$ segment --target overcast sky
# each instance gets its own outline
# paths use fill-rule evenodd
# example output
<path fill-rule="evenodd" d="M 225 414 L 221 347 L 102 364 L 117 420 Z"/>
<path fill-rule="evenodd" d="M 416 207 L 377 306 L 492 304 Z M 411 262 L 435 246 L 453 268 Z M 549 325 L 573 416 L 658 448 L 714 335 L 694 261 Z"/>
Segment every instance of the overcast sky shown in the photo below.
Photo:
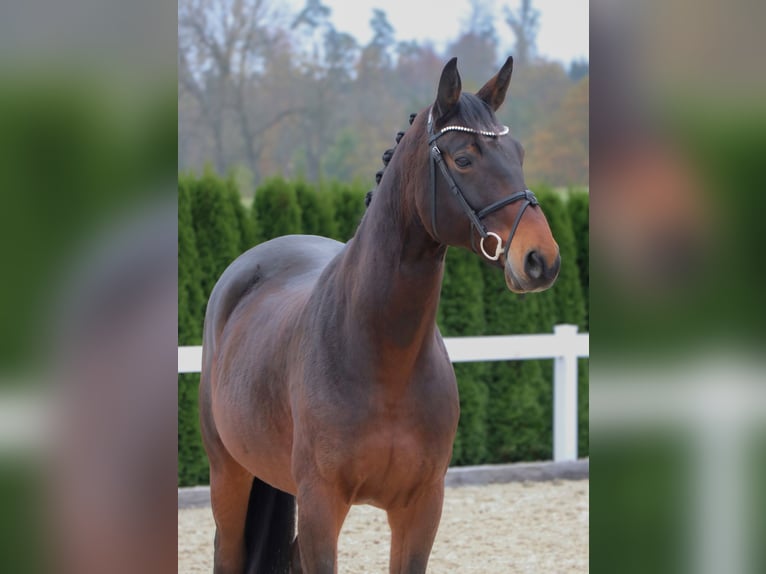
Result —
<path fill-rule="evenodd" d="M 338 30 L 351 33 L 362 43 L 366 43 L 371 37 L 369 22 L 374 7 L 383 9 L 395 30 L 396 40 L 430 40 L 441 51 L 447 43 L 457 37 L 470 13 L 470 0 L 322 0 L 332 8 L 332 21 Z M 538 53 L 546 58 L 568 63 L 573 59 L 588 59 L 588 0 L 534 0 L 533 5 L 540 13 L 540 23 L 537 42 Z M 500 56 L 511 54 L 514 39 L 503 17 L 503 5 L 517 10 L 521 0 L 489 0 L 488 4 L 493 5 L 496 16 L 496 29 L 500 42 Z M 297 11 L 304 6 L 306 0 L 289 0 Z"/>

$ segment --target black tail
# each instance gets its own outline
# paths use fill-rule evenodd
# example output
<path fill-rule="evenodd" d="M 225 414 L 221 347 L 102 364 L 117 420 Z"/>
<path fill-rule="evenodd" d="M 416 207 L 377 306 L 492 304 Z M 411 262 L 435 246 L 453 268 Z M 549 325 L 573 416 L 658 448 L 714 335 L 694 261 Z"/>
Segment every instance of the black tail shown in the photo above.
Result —
<path fill-rule="evenodd" d="M 255 477 L 251 489 L 246 519 L 245 534 L 247 553 L 246 570 L 247 574 L 285 574 L 289 572 L 290 566 L 291 545 L 295 536 L 295 521 L 296 512 L 295 497 L 272 487 Z"/>

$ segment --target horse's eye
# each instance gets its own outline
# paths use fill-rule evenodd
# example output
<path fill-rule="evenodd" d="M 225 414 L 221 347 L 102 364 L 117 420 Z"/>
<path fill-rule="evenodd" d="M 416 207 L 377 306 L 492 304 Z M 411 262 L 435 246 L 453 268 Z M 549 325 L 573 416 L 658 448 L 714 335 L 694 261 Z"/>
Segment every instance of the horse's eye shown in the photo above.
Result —
<path fill-rule="evenodd" d="M 471 165 L 471 160 L 464 156 L 461 156 L 454 159 L 456 165 L 461 168 L 465 168 Z"/>

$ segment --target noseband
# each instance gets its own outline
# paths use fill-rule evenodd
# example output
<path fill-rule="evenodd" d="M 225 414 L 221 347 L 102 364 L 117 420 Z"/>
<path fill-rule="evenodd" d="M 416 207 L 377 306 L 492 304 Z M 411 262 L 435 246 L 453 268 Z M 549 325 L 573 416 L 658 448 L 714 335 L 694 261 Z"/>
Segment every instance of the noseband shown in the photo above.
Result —
<path fill-rule="evenodd" d="M 472 226 L 481 235 L 480 248 L 483 255 L 491 261 L 497 261 L 502 253 L 507 258 L 510 245 L 523 214 L 527 207 L 539 205 L 534 193 L 528 189 L 513 194 L 493 203 L 477 212 L 468 202 L 456 182 L 443 159 L 441 151 L 435 143 L 441 136 L 450 131 L 458 131 L 477 134 L 489 137 L 499 137 L 509 134 L 509 128 L 505 125 L 500 132 L 482 130 L 456 125 L 445 126 L 438 133 L 434 133 L 433 126 L 432 110 L 430 110 L 427 123 L 428 143 L 430 147 L 430 173 L 432 196 L 431 208 L 432 229 L 436 240 L 439 241 L 436 223 L 436 186 L 435 167 L 438 166 L 448 184 L 450 191 L 458 200 L 461 207 L 468 217 Z M 517 201 L 524 202 L 519 210 L 504 248 L 502 238 L 496 233 L 488 230 L 481 220 L 487 216 Z M 488 237 L 495 239 L 496 245 L 494 254 L 488 253 L 484 244 Z M 471 233 L 471 244 L 474 249 L 474 237 Z"/>

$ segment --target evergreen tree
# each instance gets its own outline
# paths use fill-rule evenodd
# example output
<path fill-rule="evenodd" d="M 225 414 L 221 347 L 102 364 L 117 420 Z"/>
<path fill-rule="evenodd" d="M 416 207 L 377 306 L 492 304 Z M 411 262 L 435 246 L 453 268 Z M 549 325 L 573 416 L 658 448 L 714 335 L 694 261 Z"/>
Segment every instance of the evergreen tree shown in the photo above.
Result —
<path fill-rule="evenodd" d="M 178 345 L 186 345 L 199 344 L 201 340 L 202 324 L 202 317 L 201 313 L 204 303 L 201 281 L 196 240 L 192 217 L 192 201 L 190 189 L 194 184 L 191 178 L 183 177 L 179 179 L 178 196 Z"/>
<path fill-rule="evenodd" d="M 541 295 L 555 311 L 555 323 L 565 323 L 577 325 L 579 331 L 585 331 L 587 327 L 586 303 L 583 296 L 584 284 L 580 277 L 580 265 L 581 249 L 585 248 L 587 258 L 587 243 L 581 244 L 582 238 L 575 235 L 575 224 L 572 217 L 572 209 L 556 194 L 544 191 L 540 196 L 541 206 L 547 218 L 554 236 L 560 246 L 561 260 L 561 268 L 558 279 L 552 288 Z M 588 453 L 588 425 L 589 421 L 588 408 L 588 392 L 589 386 L 588 359 L 578 359 L 578 449 L 580 457 Z M 552 416 L 552 393 L 549 389 L 542 399 L 546 409 L 546 416 Z M 552 381 L 552 362 L 544 369 L 549 372 Z M 587 202 L 584 211 L 587 216 Z M 579 207 L 582 216 L 583 206 Z"/>
<path fill-rule="evenodd" d="M 335 215 L 337 226 L 337 234 L 335 238 L 344 242 L 348 241 L 354 234 L 365 211 L 365 205 L 364 198 L 366 194 L 366 190 L 360 185 L 355 185 L 341 184 L 337 182 L 333 182 L 329 186 L 327 190 L 333 197 L 335 209 Z"/>
<path fill-rule="evenodd" d="M 197 345 L 201 343 L 203 298 L 197 250 L 192 218 L 192 205 L 191 190 L 195 182 L 189 177 L 179 178 L 178 200 L 178 345 Z M 198 416 L 198 396 L 199 374 L 184 374 L 178 376 L 178 486 L 187 486 L 207 483 L 207 460 L 202 446 Z"/>
<path fill-rule="evenodd" d="M 589 332 L 589 196 L 587 192 L 575 190 L 570 193 L 568 204 L 576 245 L 576 258 L 581 284 L 585 309 L 585 318 L 584 329 Z"/>
<path fill-rule="evenodd" d="M 550 458 L 550 419 L 544 416 L 544 405 L 541 397 L 550 384 L 543 376 L 541 361 L 527 360 L 494 363 L 490 366 L 488 415 L 488 446 L 491 462 L 507 462 L 523 460 L 540 460 Z M 497 335 L 539 333 L 540 315 L 541 311 L 539 294 L 518 295 L 508 291 L 502 270 L 486 265 L 483 270 L 485 291 L 486 335 Z"/>
<path fill-rule="evenodd" d="M 225 188 L 221 180 L 210 171 L 206 171 L 201 178 L 195 181 L 191 187 L 192 193 L 192 215 L 197 243 L 203 295 L 205 301 L 209 296 L 213 287 L 224 270 L 240 253 L 240 238 L 230 200 L 226 197 Z M 200 314 L 204 317 L 204 311 Z"/>
<path fill-rule="evenodd" d="M 585 320 L 584 327 L 585 331 L 589 331 L 589 310 L 590 306 L 589 295 L 589 194 L 584 191 L 575 191 L 570 194 L 568 205 L 577 246 L 577 262 L 582 287 L 585 310 Z M 589 358 L 580 358 L 578 362 L 578 453 L 581 457 L 587 456 L 589 451 L 589 372 Z"/>
<path fill-rule="evenodd" d="M 577 246 L 570 216 L 567 207 L 557 194 L 544 192 L 539 195 L 540 205 L 547 219 L 554 237 L 559 246 L 561 259 L 561 267 L 558 278 L 552 288 L 547 292 L 553 300 L 556 311 L 556 322 L 577 325 L 580 331 L 584 330 L 585 324 L 585 309 L 577 259 Z"/>
<path fill-rule="evenodd" d="M 209 484 L 209 471 L 208 462 L 201 439 L 201 433 L 199 423 L 198 396 L 200 377 L 199 373 L 178 374 L 178 486 L 191 486 Z"/>
<path fill-rule="evenodd" d="M 301 209 L 302 233 L 310 235 L 316 235 L 331 238 L 337 236 L 337 224 L 335 220 L 334 205 L 332 198 L 329 194 L 319 192 L 304 180 L 298 180 L 294 185 L 298 203 Z"/>
<path fill-rule="evenodd" d="M 443 336 L 475 336 L 483 334 L 485 327 L 483 285 L 480 263 L 475 254 L 460 249 L 450 248 L 447 255 L 439 312 L 439 324 Z M 454 366 L 459 388 L 461 413 L 452 462 L 459 465 L 478 464 L 487 461 L 487 405 L 488 393 L 486 381 L 488 366 L 483 363 L 459 363 Z"/>
<path fill-rule="evenodd" d="M 237 186 L 236 181 L 232 176 L 227 179 L 224 183 L 226 196 L 231 205 L 239 237 L 239 242 L 238 249 L 241 254 L 255 245 L 256 241 L 255 220 L 249 216 L 242 202 L 242 197 Z"/>
<path fill-rule="evenodd" d="M 297 199 L 294 187 L 280 176 L 265 181 L 256 191 L 253 206 L 253 218 L 257 222 L 258 236 L 259 241 L 266 241 L 280 236 L 301 233 L 301 209 Z"/>
<path fill-rule="evenodd" d="M 190 260 L 179 264 L 179 273 L 188 271 L 191 278 L 196 267 L 198 274 L 194 282 L 199 283 L 201 296 L 196 304 L 194 296 L 188 298 L 187 304 L 196 330 L 183 338 L 186 344 L 198 344 L 201 339 L 201 330 L 207 298 L 216 282 L 224 270 L 240 253 L 242 239 L 236 216 L 231 190 L 227 189 L 227 184 L 208 169 L 199 180 L 189 177 L 181 178 L 180 199 L 188 191 L 190 202 L 191 222 L 196 240 L 197 260 L 195 265 L 193 256 L 181 255 L 181 247 L 179 243 L 179 256 Z M 208 466 L 202 445 L 199 427 L 198 398 L 199 374 L 179 375 L 178 402 L 179 406 L 178 429 L 179 485 L 207 484 L 208 480 Z M 179 221 L 179 242 L 182 241 L 182 226 Z M 184 218 L 183 208 L 179 204 L 179 217 Z M 182 314 L 179 310 L 179 321 Z"/>

